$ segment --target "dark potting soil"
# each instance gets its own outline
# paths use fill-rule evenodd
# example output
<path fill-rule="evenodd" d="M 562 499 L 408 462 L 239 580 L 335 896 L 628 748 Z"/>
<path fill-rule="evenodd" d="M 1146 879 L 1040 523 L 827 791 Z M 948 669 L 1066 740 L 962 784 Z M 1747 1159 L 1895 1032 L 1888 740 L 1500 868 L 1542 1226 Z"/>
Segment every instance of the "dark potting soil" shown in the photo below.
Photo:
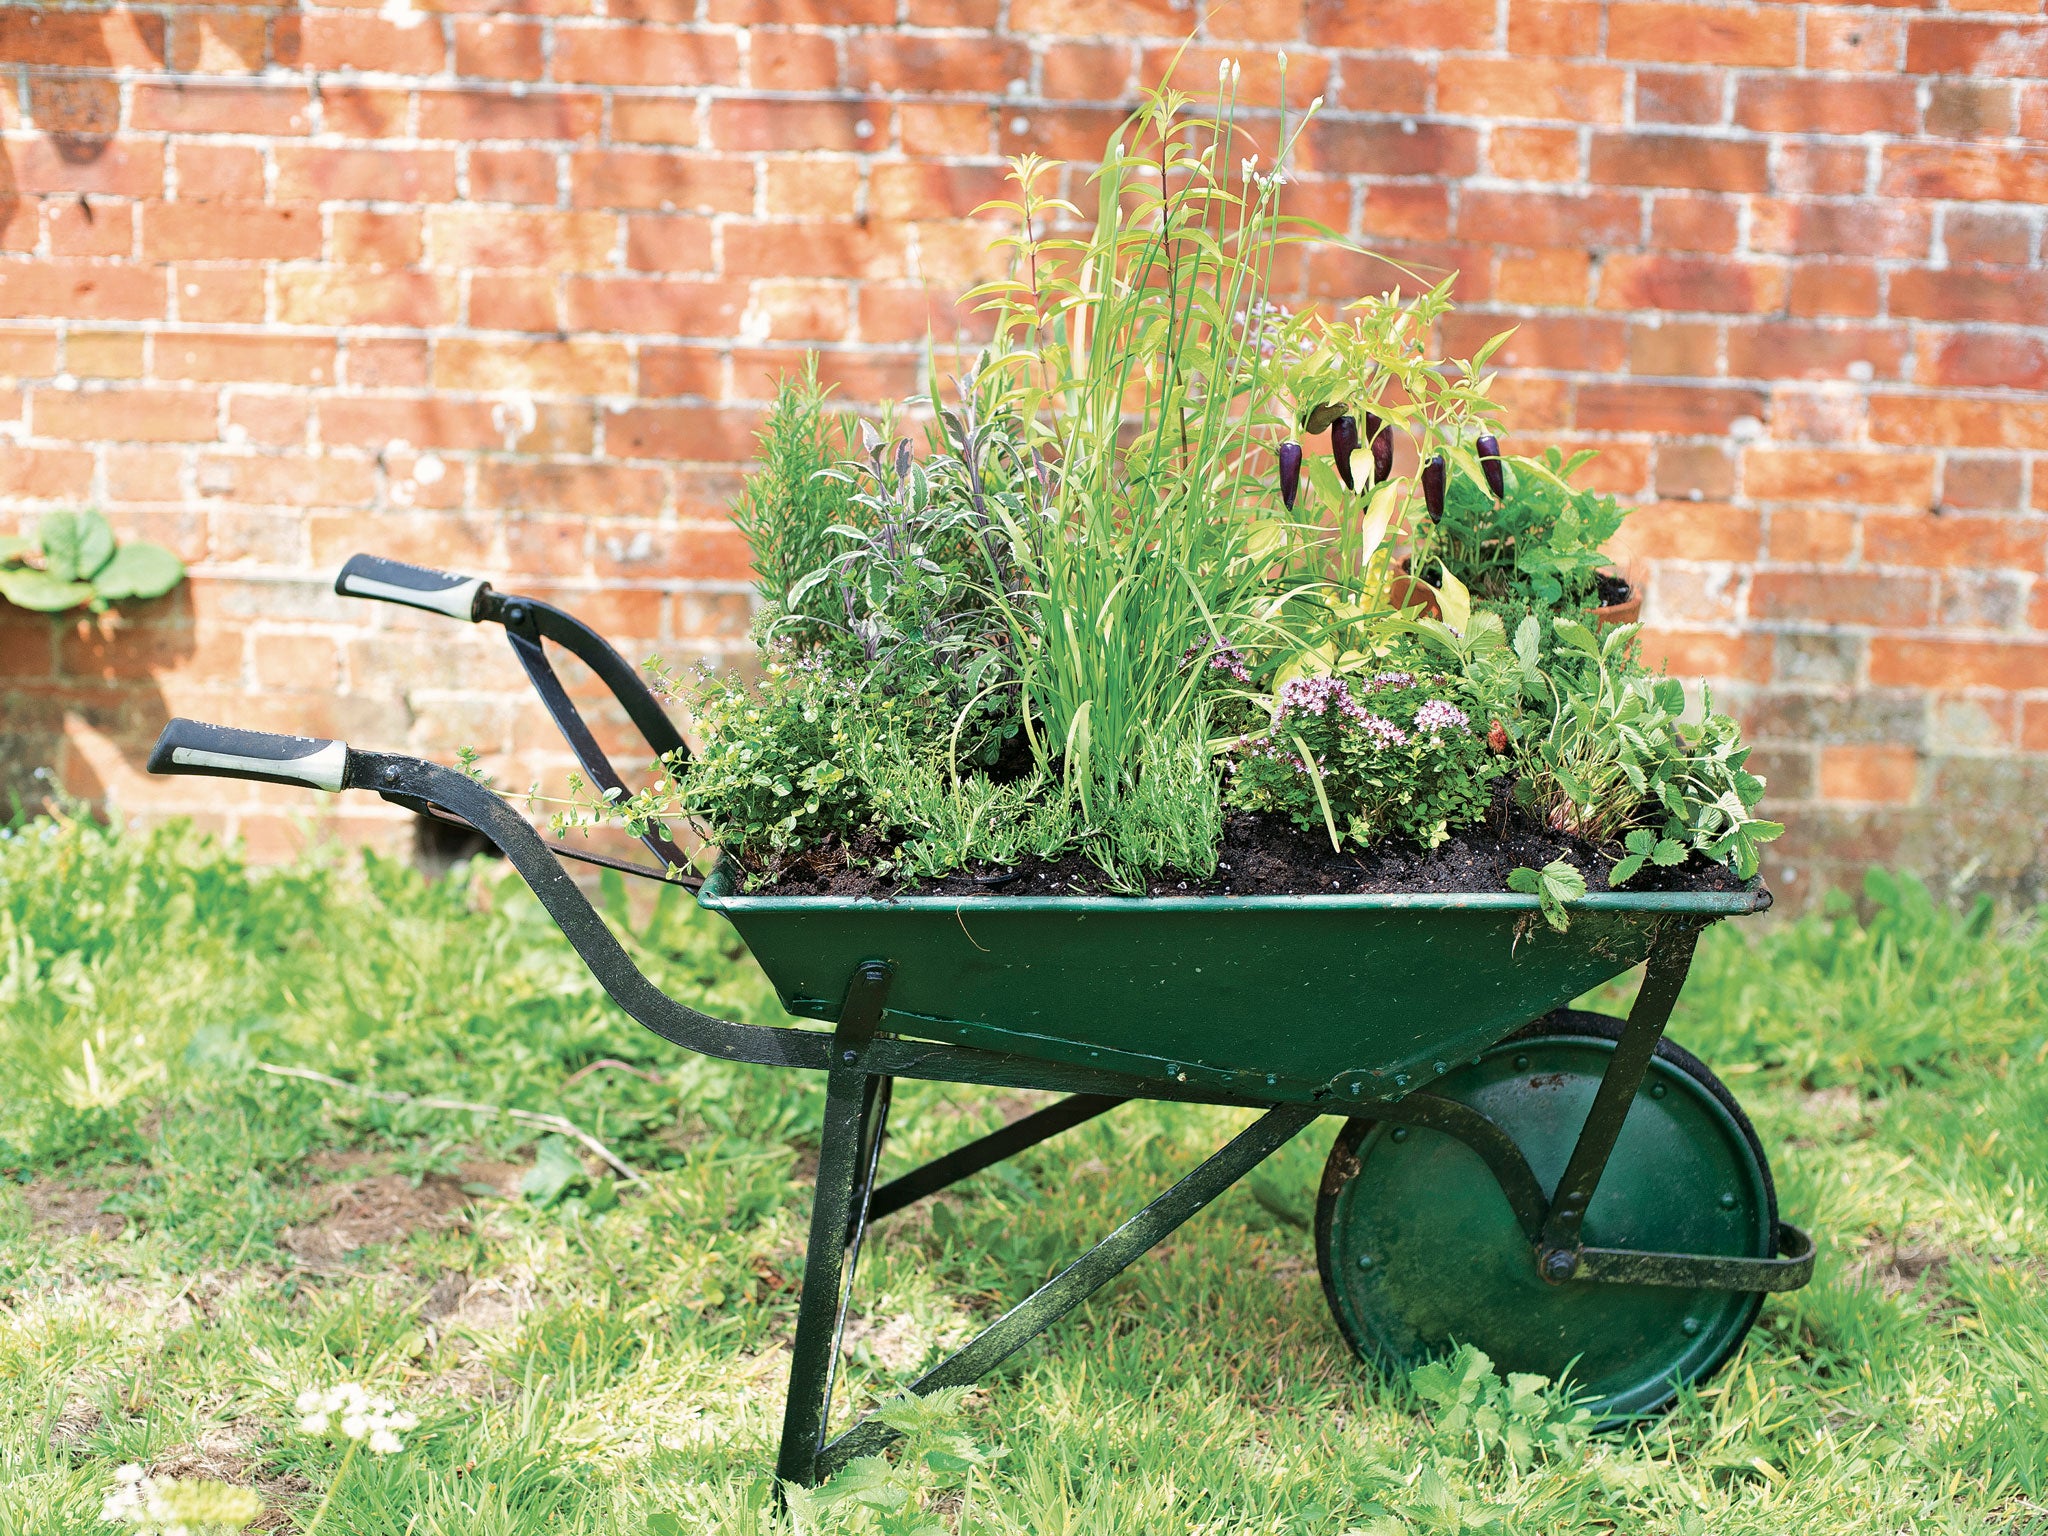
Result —
<path fill-rule="evenodd" d="M 1494 818 L 1454 833 L 1434 850 L 1392 840 L 1367 850 L 1333 851 L 1326 832 L 1301 830 L 1283 817 L 1237 812 L 1227 816 L 1216 872 L 1209 878 L 1162 876 L 1149 883 L 1151 896 L 1217 895 L 1454 893 L 1506 891 L 1508 874 L 1517 867 L 1539 868 L 1562 857 L 1582 871 L 1589 891 L 1606 891 L 1613 859 L 1576 836 L 1541 827 L 1528 815 L 1508 806 L 1505 821 Z M 890 897 L 915 895 L 988 896 L 1109 894 L 1100 869 L 1075 853 L 1053 862 L 1031 861 L 1014 870 L 989 868 L 911 884 L 877 873 L 868 865 L 889 852 L 878 840 L 852 847 L 816 850 L 785 868 L 778 879 L 756 888 L 755 894 Z M 1732 891 L 1745 884 L 1726 867 L 1694 856 L 1675 868 L 1643 867 L 1625 889 L 1632 891 Z"/>

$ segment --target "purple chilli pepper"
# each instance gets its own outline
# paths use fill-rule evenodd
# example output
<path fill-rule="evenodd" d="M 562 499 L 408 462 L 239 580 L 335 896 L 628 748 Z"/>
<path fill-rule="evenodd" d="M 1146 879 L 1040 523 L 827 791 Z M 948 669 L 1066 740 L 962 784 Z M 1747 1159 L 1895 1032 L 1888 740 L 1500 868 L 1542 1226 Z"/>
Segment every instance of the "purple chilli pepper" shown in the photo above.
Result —
<path fill-rule="evenodd" d="M 1505 500 L 1505 481 L 1498 440 L 1491 434 L 1482 434 L 1475 440 L 1482 470 L 1491 493 L 1497 502 Z"/>
<path fill-rule="evenodd" d="M 1431 457 L 1423 467 L 1420 478 L 1426 507 L 1432 524 L 1440 524 L 1444 513 L 1447 472 L 1445 457 L 1440 453 Z"/>
<path fill-rule="evenodd" d="M 1394 457 L 1394 442 L 1391 425 L 1383 422 L 1377 415 L 1368 412 L 1365 418 L 1367 439 L 1370 445 L 1375 483 L 1383 483 L 1391 477 Z"/>
<path fill-rule="evenodd" d="M 1300 473 L 1303 457 L 1303 449 L 1299 443 L 1291 440 L 1282 443 L 1278 448 L 1279 470 L 1279 483 L 1284 505 L 1290 511 L 1294 508 L 1298 493 Z"/>
<path fill-rule="evenodd" d="M 1330 427 L 1331 447 L 1337 472 L 1347 490 L 1356 490 L 1352 460 L 1360 442 L 1358 424 L 1354 416 L 1346 414 L 1335 418 Z"/>

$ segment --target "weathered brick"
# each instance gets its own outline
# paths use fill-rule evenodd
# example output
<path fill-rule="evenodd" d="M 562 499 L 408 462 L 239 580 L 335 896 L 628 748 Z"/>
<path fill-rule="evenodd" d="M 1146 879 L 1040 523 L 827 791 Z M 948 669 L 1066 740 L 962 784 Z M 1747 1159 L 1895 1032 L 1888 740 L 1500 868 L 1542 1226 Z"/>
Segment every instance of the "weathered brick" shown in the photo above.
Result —
<path fill-rule="evenodd" d="M 1441 65 L 1438 76 L 1438 110 L 1451 114 L 1500 118 L 1560 119 L 1577 122 L 1612 123 L 1622 120 L 1627 72 L 1618 66 L 1524 58 L 1499 60 L 1461 59 Z"/>
<path fill-rule="evenodd" d="M 1998 148 L 1983 146 L 1909 144 L 1886 147 L 1880 189 L 1887 196 L 2040 203 L 2048 200 L 2048 148 Z"/>
<path fill-rule="evenodd" d="M 1923 506 L 1932 501 L 1935 461 L 1932 455 L 1846 450 L 1758 448 L 1747 449 L 1742 458 L 1746 494 L 1758 500 L 1841 502 L 1878 506 Z"/>
<path fill-rule="evenodd" d="M 97 320 L 142 320 L 162 317 L 165 309 L 165 277 L 161 271 L 91 262 L 44 261 L 31 264 L 0 263 L 0 318 L 45 317 Z"/>
<path fill-rule="evenodd" d="M 1919 779 L 1920 754 L 1911 746 L 1872 744 L 1824 745 L 1820 755 L 1819 785 L 1821 794 L 1829 800 L 1890 803 L 1903 803 L 1913 800 Z"/>
<path fill-rule="evenodd" d="M 511 267 L 569 271 L 585 271 L 612 266 L 612 253 L 619 237 L 619 221 L 613 214 L 486 211 L 454 207 L 433 209 L 426 218 L 426 259 L 430 265 L 456 269 Z"/>
<path fill-rule="evenodd" d="M 276 277 L 278 318 L 288 324 L 319 325 L 377 325 L 421 328 L 451 323 L 456 313 L 457 283 L 453 274 L 342 268 L 280 271 Z"/>
<path fill-rule="evenodd" d="M 77 69 L 115 69 L 152 70 L 162 67 L 165 56 L 165 28 L 161 14 L 120 10 L 85 11 L 51 10 L 36 6 L 16 6 L 0 9 L 0 62 Z"/>
<path fill-rule="evenodd" d="M 1790 66 L 1797 60 L 1799 16 L 1790 8 L 1778 6 L 1733 6 L 1669 3 L 1658 0 L 1618 0 L 1608 8 L 1607 55 L 1616 59 L 1637 59 L 1662 63 L 1700 63 L 1751 67 Z"/>
<path fill-rule="evenodd" d="M 310 11 L 280 18 L 275 28 L 274 45 L 277 62 L 291 68 L 379 73 L 433 74 L 443 67 L 445 52 L 441 28 L 429 19 L 415 16 L 403 22 L 341 11 Z"/>
<path fill-rule="evenodd" d="M 1495 32 L 1496 9 L 1488 0 L 1310 0 L 1307 16 L 1308 40 L 1320 46 L 1376 52 L 1386 50 L 1464 50 L 1489 44 Z M 1166 28 L 1160 35 L 1172 36 L 1177 28 Z"/>
<path fill-rule="evenodd" d="M 1724 120 L 1725 75 L 1718 70 L 1638 70 L 1635 75 L 1635 121 L 1646 124 L 1712 125 Z"/>
<path fill-rule="evenodd" d="M 662 209 L 701 209 L 711 211 L 744 212 L 752 208 L 755 181 L 753 166 L 705 156 L 633 151 L 578 152 L 571 160 L 572 204 L 584 208 Z"/>
<path fill-rule="evenodd" d="M 559 141 L 584 141 L 596 138 L 602 118 L 602 99 L 594 93 L 470 88 L 466 90 L 423 92 L 418 96 L 418 133 L 425 139 Z"/>
<path fill-rule="evenodd" d="M 537 394 L 578 395 L 623 394 L 630 390 L 631 364 L 624 343 L 604 340 L 501 342 L 453 337 L 435 343 L 432 377 L 435 388 L 463 391 L 512 391 Z"/>
<path fill-rule="evenodd" d="M 311 131 L 312 115 L 308 90 L 302 86 L 288 87 L 180 82 L 173 84 L 139 83 L 135 88 L 131 110 L 131 123 L 137 129 L 183 133 L 259 134 L 268 137 L 305 135 Z"/>
<path fill-rule="evenodd" d="M 185 12 L 172 14 L 167 59 L 170 69 L 180 74 L 252 75 L 264 72 L 269 51 L 270 18 L 258 12 Z"/>
<path fill-rule="evenodd" d="M 1861 8 L 1848 11 L 1809 9 L 1806 13 L 1806 67 L 1815 70 L 1870 71 L 1893 71 L 1901 68 L 1905 44 L 1905 23 L 1899 19 Z"/>
<path fill-rule="evenodd" d="M 1758 619 L 1893 629 L 1922 627 L 1928 623 L 1933 611 L 1934 583 L 1930 577 L 1843 571 L 1814 572 L 1761 570 L 1752 579 L 1749 596 L 1749 612 Z"/>
<path fill-rule="evenodd" d="M 1690 135 L 1635 133 L 1597 134 L 1593 140 L 1590 179 L 1602 184 L 1684 188 L 1729 192 L 1756 192 L 1765 190 L 1769 182 L 1767 145 L 1760 141 L 1709 138 Z"/>
<path fill-rule="evenodd" d="M 726 337 L 736 332 L 748 300 L 747 284 L 737 282 L 678 280 L 633 277 L 607 278 L 571 277 L 566 291 L 570 325 L 581 330 L 627 330 L 647 334 Z"/>
<path fill-rule="evenodd" d="M 42 390 L 35 393 L 31 407 L 36 435 L 79 441 L 107 440 L 129 442 L 211 441 L 217 434 L 218 400 L 211 390 L 180 391 L 132 387 L 119 387 L 103 390 Z"/>
<path fill-rule="evenodd" d="M 625 459 L 675 459 L 712 462 L 730 462 L 750 457 L 754 450 L 754 435 L 761 421 L 757 413 L 748 410 L 685 406 L 639 406 L 607 417 L 605 425 L 607 452 L 611 457 Z"/>
<path fill-rule="evenodd" d="M 1713 258 L 1620 255 L 1609 258 L 1602 268 L 1599 301 L 1602 308 L 1749 313 L 1775 310 L 1785 302 L 1789 286 L 1787 270 L 1781 265 Z"/>
<path fill-rule="evenodd" d="M 1634 247 L 1641 243 L 1643 213 L 1641 197 L 1628 193 L 1596 192 L 1577 195 L 1469 189 L 1461 193 L 1456 230 L 1463 239 L 1513 246 Z"/>
<path fill-rule="evenodd" d="M 192 333 L 165 331 L 154 337 L 154 372 L 159 379 L 227 383 L 256 381 L 307 386 L 329 385 L 335 382 L 336 346 L 331 338 Z"/>
<path fill-rule="evenodd" d="M 1904 78 L 1818 79 L 1803 75 L 1780 74 L 1743 76 L 1737 88 L 1734 121 L 1747 128 L 1773 133 L 1812 133 L 1845 135 L 1865 133 L 1911 134 L 1917 125 L 1918 107 L 1914 82 Z"/>
<path fill-rule="evenodd" d="M 1476 170 L 1478 137 L 1473 129 L 1460 125 L 1424 122 L 1407 124 L 1343 119 L 1323 115 L 1310 124 L 1307 137 L 1307 168 L 1332 174 L 1398 176 L 1465 176 Z"/>
<path fill-rule="evenodd" d="M 276 194 L 281 201 L 348 201 L 445 202 L 455 196 L 456 164 L 453 151 L 376 148 L 340 148 L 285 146 L 276 151 Z"/>
<path fill-rule="evenodd" d="M 662 86 L 730 84 L 739 77 L 737 40 L 727 33 L 686 31 L 656 26 L 562 23 L 556 27 L 553 70 L 556 79 L 597 84 Z"/>
<path fill-rule="evenodd" d="M 1598 57 L 1603 9 L 1595 0 L 1511 0 L 1508 16 L 1507 50 L 1510 54 L 1561 57 Z"/>
<path fill-rule="evenodd" d="M 2048 25 L 2037 21 L 1982 21 L 1947 18 L 1914 19 L 1908 26 L 1905 69 L 1912 74 L 1960 74 L 2012 78 L 2037 78 L 2048 74 Z"/>
<path fill-rule="evenodd" d="M 2017 692 L 2048 689 L 2048 642 L 1997 642 L 1881 635 L 1871 640 L 1870 675 L 1874 685 L 1928 688 L 1985 687 Z"/>
<path fill-rule="evenodd" d="M 319 255 L 323 241 L 317 213 L 311 209 L 209 201 L 179 202 L 148 205 L 143 220 L 143 248 L 146 259 L 159 262 L 196 259 L 256 261 L 300 259 Z"/>
<path fill-rule="evenodd" d="M 35 74 L 28 77 L 30 117 L 37 128 L 49 133 L 91 137 L 111 135 L 120 125 L 120 90 L 116 81 L 89 77 Z M 10 115 L 15 104 L 11 99 L 8 103 Z"/>
<path fill-rule="evenodd" d="M 1863 523 L 1863 559 L 1870 564 L 1941 568 L 1964 567 L 2034 573 L 2048 571 L 2048 525 L 2036 519 L 1949 513 L 1937 516 L 1924 513 L 1905 516 L 1870 514 Z"/>
<path fill-rule="evenodd" d="M 545 28 L 541 22 L 494 16 L 476 18 L 462 17 L 455 21 L 455 68 L 457 75 L 495 79 L 532 81 L 540 79 L 544 69 Z"/>
<path fill-rule="evenodd" d="M 922 95 L 1003 95 L 1011 80 L 1029 77 L 1029 54 L 1022 43 L 983 37 L 936 37 L 873 32 L 848 38 L 843 83 L 850 90 L 874 92 L 907 91 Z M 1199 60 L 1189 61 L 1190 74 L 1199 68 Z"/>
<path fill-rule="evenodd" d="M 2003 138 L 2018 131 L 2018 92 L 2012 84 L 1961 80 L 1936 80 L 1930 84 L 1922 126 L 1926 134 L 1951 138 Z"/>
<path fill-rule="evenodd" d="M 1913 268 L 1895 273 L 1889 283 L 1889 306 L 1892 314 L 1930 320 L 1956 322 L 1978 321 L 2018 325 L 2036 324 L 2048 306 L 2048 271 L 2034 270 Z"/>
<path fill-rule="evenodd" d="M 615 93 L 612 99 L 612 141 L 626 144 L 654 144 L 686 147 L 699 145 L 704 137 L 701 105 L 697 100 L 687 97 L 664 95 L 635 96 Z"/>

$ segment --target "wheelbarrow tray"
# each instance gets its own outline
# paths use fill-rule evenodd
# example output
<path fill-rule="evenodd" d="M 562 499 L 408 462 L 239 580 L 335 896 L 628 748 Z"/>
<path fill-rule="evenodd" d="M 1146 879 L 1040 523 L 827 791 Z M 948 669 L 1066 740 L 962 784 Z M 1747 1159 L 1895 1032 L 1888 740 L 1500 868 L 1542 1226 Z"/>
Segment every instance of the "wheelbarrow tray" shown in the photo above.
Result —
<path fill-rule="evenodd" d="M 731 865 L 722 865 L 705 884 L 700 901 L 732 922 L 793 1015 L 835 1019 L 849 978 L 864 961 L 889 961 L 894 974 L 881 1027 L 906 1036 L 1292 1101 L 1399 1098 L 1526 1024 L 1644 961 L 1661 920 L 1706 919 L 1761 910 L 1770 899 L 1759 887 L 1724 893 L 1594 893 L 1571 905 L 1568 932 L 1550 929 L 1532 896 L 1505 893 L 1131 898 L 1109 897 L 916 896 L 891 899 L 741 894 Z"/>

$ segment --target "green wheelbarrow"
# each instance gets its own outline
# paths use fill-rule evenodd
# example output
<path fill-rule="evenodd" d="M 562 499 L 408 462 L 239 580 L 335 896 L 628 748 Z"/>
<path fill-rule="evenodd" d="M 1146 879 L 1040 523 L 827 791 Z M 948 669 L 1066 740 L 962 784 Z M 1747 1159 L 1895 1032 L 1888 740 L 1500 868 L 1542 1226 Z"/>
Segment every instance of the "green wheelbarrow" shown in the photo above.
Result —
<path fill-rule="evenodd" d="M 917 1394 L 979 1381 L 1320 1117 L 1338 1121 L 1315 1212 L 1318 1267 L 1338 1329 L 1361 1356 L 1395 1372 L 1468 1342 L 1506 1368 L 1569 1379 L 1608 1422 L 1654 1413 L 1731 1357 L 1769 1293 L 1802 1287 L 1813 1270 L 1812 1241 L 1781 1219 L 1763 1146 L 1727 1087 L 1663 1034 L 1705 925 L 1769 907 L 1768 892 L 1588 895 L 1562 935 L 1540 921 L 1536 898 L 1510 894 L 1208 898 L 1023 897 L 799 898 L 744 895 L 727 864 L 699 883 L 698 900 L 733 923 L 792 1014 L 827 1027 L 747 1026 L 671 1001 L 635 965 L 563 867 L 559 854 L 668 878 L 684 860 L 657 830 L 646 836 L 659 870 L 545 842 L 504 800 L 462 773 L 415 758 L 174 719 L 158 740 L 149 768 L 374 794 L 473 827 L 508 857 L 618 1006 L 664 1039 L 724 1059 L 825 1072 L 828 1093 L 777 1474 L 808 1485 L 893 1438 L 873 1415 L 827 1433 L 852 1274 L 871 1223 L 1134 1098 L 1225 1105 L 1259 1112 L 1238 1135 L 907 1388 Z M 658 755 L 683 751 L 682 739 L 633 671 L 599 636 L 557 608 L 465 578 L 357 555 L 336 589 L 505 627 L 540 695 L 599 788 L 621 782 L 550 667 L 543 641 L 555 641 L 590 664 Z M 1049 1091 L 1064 1097 L 924 1166 L 881 1179 L 893 1082 L 905 1078 Z M 1572 999 L 1642 963 L 1646 975 L 1626 1020 L 1569 1009 Z"/>

